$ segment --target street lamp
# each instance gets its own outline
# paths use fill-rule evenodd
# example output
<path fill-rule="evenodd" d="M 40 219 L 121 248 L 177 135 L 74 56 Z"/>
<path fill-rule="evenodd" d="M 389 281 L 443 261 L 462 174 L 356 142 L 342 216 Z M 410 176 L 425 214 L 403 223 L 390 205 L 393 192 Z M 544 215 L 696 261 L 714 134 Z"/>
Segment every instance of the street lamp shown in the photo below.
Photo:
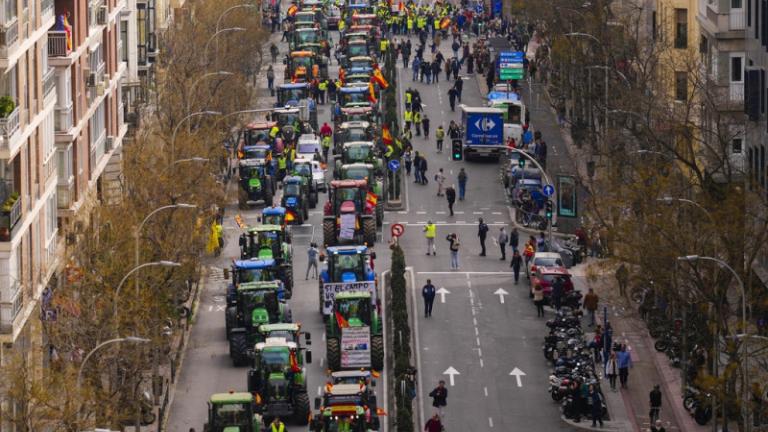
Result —
<path fill-rule="evenodd" d="M 720 259 L 712 257 L 695 255 L 687 255 L 676 258 L 677 260 L 692 263 L 700 261 L 712 261 L 731 272 L 738 282 L 738 286 L 741 292 L 742 322 L 742 331 L 747 332 L 746 321 L 746 294 L 743 282 L 741 278 L 735 270 L 728 264 L 724 261 Z M 742 365 L 743 369 L 742 376 L 742 418 L 746 426 L 747 422 L 748 412 L 746 409 L 746 404 L 748 401 L 746 385 L 746 373 L 748 365 L 748 356 L 744 355 L 742 359 Z M 720 357 L 717 346 L 718 337 L 714 337 L 714 343 L 715 349 L 712 355 L 716 358 Z"/>
<path fill-rule="evenodd" d="M 186 209 L 197 208 L 195 204 L 178 203 L 159 207 L 148 214 L 142 221 L 136 229 L 134 233 L 135 263 L 134 261 L 135 270 L 141 267 L 139 262 L 140 260 L 140 254 L 139 243 L 141 231 L 144 225 L 152 216 L 161 211 L 169 209 Z M 135 282 L 137 294 L 138 296 L 138 275 L 137 273 Z"/>
<path fill-rule="evenodd" d="M 88 353 L 85 357 L 79 369 L 76 383 L 76 387 L 78 390 L 81 389 L 82 379 L 82 374 L 85 366 L 91 356 L 97 351 L 103 347 L 110 344 L 126 342 L 137 343 L 143 343 L 150 342 L 149 339 L 133 336 L 127 336 L 129 337 L 116 338 L 103 342 L 99 344 Z"/>
<path fill-rule="evenodd" d="M 235 74 L 228 71 L 217 71 L 215 72 L 210 72 L 203 75 L 193 82 L 194 83 L 190 86 L 190 90 L 187 98 L 186 111 L 188 114 L 190 110 L 191 100 L 194 94 L 195 87 L 199 84 L 199 82 L 206 78 L 213 76 L 231 76 Z"/>
<path fill-rule="evenodd" d="M 572 32 L 570 33 L 565 33 L 565 36 L 572 37 L 583 37 L 591 39 L 598 44 L 603 52 L 605 60 L 605 66 L 604 64 L 605 72 L 604 91 L 605 117 L 603 127 L 603 143 L 607 148 L 608 118 L 609 78 L 608 71 L 610 70 L 609 65 L 609 54 L 601 40 L 591 34 L 580 32 Z"/>
<path fill-rule="evenodd" d="M 534 157 L 530 155 L 526 152 L 515 148 L 516 149 L 507 149 L 510 151 L 518 154 L 527 159 L 531 162 L 539 169 L 548 185 L 551 185 L 554 189 L 554 184 L 551 179 L 547 174 L 543 167 Z M 555 216 L 556 212 L 552 212 L 552 220 L 549 221 L 548 226 L 548 234 L 550 245 L 551 247 L 552 241 L 552 224 L 556 221 Z"/>
<path fill-rule="evenodd" d="M 621 77 L 627 86 L 631 88 L 631 85 L 629 79 L 621 72 L 615 68 L 611 68 L 604 65 L 589 65 L 591 66 L 586 66 L 586 69 L 600 69 L 602 70 L 615 72 L 617 75 Z"/>
<path fill-rule="evenodd" d="M 162 260 L 160 261 L 150 262 L 135 266 L 132 270 L 131 270 L 123 277 L 119 283 L 115 292 L 115 315 L 117 311 L 117 298 L 123 285 L 130 275 L 134 274 L 139 270 L 143 268 L 152 266 L 175 267 L 180 267 L 181 264 L 171 261 Z M 136 290 L 138 296 L 138 284 Z"/>
<path fill-rule="evenodd" d="M 245 4 L 240 4 L 232 6 L 222 12 L 218 18 L 217 21 L 215 29 L 217 33 L 218 32 L 220 28 L 220 24 L 224 16 L 231 11 L 240 8 L 256 8 L 256 6 L 252 4 L 247 4 L 243 3 Z"/>
<path fill-rule="evenodd" d="M 671 204 L 676 201 L 677 202 L 686 203 L 692 205 L 696 207 L 706 214 L 710 222 L 715 226 L 715 222 L 712 215 L 708 210 L 698 203 L 692 200 L 687 199 L 668 196 L 663 196 L 665 197 L 655 199 L 657 201 L 664 202 L 668 204 Z"/>
<path fill-rule="evenodd" d="M 221 34 L 229 32 L 242 32 L 247 30 L 241 27 L 231 27 L 218 30 L 209 38 L 204 47 L 204 52 L 203 59 L 208 59 L 208 49 L 210 44 L 215 38 Z"/>
<path fill-rule="evenodd" d="M 203 163 L 208 162 L 211 160 L 209 158 L 195 157 L 191 157 L 193 158 L 188 158 L 177 160 L 173 162 L 172 162 L 171 166 L 182 163 L 190 163 L 188 162 Z"/>
<path fill-rule="evenodd" d="M 212 115 L 221 115 L 221 113 L 217 111 L 200 111 L 198 112 L 192 113 L 181 119 L 178 123 L 174 128 L 172 135 L 171 142 L 171 161 L 173 161 L 175 157 L 175 140 L 180 126 L 186 121 L 193 117 L 199 116 Z"/>

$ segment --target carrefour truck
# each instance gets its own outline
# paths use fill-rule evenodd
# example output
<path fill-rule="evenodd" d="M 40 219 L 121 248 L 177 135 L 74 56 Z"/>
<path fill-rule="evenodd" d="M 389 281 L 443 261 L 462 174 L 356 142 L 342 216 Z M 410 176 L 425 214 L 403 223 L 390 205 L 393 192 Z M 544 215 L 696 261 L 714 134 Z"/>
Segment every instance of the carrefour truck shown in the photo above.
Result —
<path fill-rule="evenodd" d="M 461 114 L 461 124 L 464 130 L 463 143 L 463 150 L 464 156 L 467 160 L 474 156 L 481 157 L 489 157 L 497 159 L 505 152 L 504 129 L 504 118 L 505 110 L 496 108 L 476 107 L 470 107 L 460 104 Z"/>

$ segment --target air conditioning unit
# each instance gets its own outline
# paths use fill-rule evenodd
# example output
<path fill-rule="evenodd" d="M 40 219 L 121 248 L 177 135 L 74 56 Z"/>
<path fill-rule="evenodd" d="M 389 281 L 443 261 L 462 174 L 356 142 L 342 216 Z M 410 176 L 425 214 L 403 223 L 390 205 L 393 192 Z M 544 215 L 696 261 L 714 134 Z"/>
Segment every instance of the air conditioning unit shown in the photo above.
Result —
<path fill-rule="evenodd" d="M 97 16 L 97 24 L 100 25 L 105 25 L 107 22 L 108 13 L 108 9 L 106 5 L 102 5 L 98 7 Z"/>
<path fill-rule="evenodd" d="M 96 73 L 94 72 L 89 72 L 87 76 L 86 83 L 87 87 L 95 87 L 97 83 L 96 78 Z"/>
<path fill-rule="evenodd" d="M 112 150 L 114 145 L 114 137 L 112 136 L 108 136 L 106 137 L 105 146 L 105 152 L 108 152 Z"/>
<path fill-rule="evenodd" d="M 98 96 L 102 96 L 105 92 L 105 85 L 103 81 L 101 81 L 96 83 L 96 92 Z"/>

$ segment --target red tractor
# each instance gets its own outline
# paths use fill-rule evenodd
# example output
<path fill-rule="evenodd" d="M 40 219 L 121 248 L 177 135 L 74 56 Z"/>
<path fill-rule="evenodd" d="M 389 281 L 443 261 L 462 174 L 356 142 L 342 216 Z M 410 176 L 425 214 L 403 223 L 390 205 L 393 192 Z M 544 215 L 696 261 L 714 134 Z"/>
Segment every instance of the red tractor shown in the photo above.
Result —
<path fill-rule="evenodd" d="M 329 200 L 325 203 L 323 224 L 324 242 L 326 246 L 333 246 L 339 244 L 365 244 L 372 247 L 376 239 L 376 212 L 377 196 L 369 191 L 366 180 L 335 180 L 330 183 Z"/>

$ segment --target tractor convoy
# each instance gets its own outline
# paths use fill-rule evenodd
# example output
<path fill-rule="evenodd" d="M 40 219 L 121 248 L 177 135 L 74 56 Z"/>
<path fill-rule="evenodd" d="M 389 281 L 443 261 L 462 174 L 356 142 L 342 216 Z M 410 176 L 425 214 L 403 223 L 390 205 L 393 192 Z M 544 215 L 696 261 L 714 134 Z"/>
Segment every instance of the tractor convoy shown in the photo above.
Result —
<path fill-rule="evenodd" d="M 242 211 L 259 206 L 258 222 L 247 227 L 240 217 L 239 255 L 224 272 L 226 299 L 224 318 L 230 358 L 235 367 L 247 367 L 240 388 L 209 397 L 206 432 L 259 432 L 269 430 L 273 419 L 319 431 L 378 431 L 383 410 L 376 403 L 375 380 L 384 363 L 384 343 L 380 293 L 373 263 L 376 255 L 372 250 L 384 217 L 384 195 L 387 188 L 380 125 L 380 93 L 387 87 L 377 63 L 380 33 L 377 6 L 369 0 L 343 0 L 341 4 L 327 0 L 294 0 L 287 11 L 281 13 L 279 1 L 268 8 L 294 24 L 288 38 L 288 51 L 283 58 L 284 83 L 274 83 L 275 100 L 264 117 L 252 119 L 238 134 L 238 144 L 235 148 L 238 204 Z M 328 370 L 327 382 L 312 404 L 308 391 L 308 364 L 312 363 L 311 338 L 291 311 L 290 302 L 294 294 L 293 239 L 300 227 L 309 227 L 310 209 L 322 209 L 322 234 L 313 235 L 315 240 L 321 237 L 323 249 L 318 289 L 318 306 L 324 325 L 325 358 L 321 365 Z M 329 79 L 342 83 L 329 102 L 333 134 L 319 134 L 317 86 L 326 86 Z M 328 25 L 344 21 L 337 57 L 340 67 L 338 80 L 329 76 L 330 35 Z"/>

